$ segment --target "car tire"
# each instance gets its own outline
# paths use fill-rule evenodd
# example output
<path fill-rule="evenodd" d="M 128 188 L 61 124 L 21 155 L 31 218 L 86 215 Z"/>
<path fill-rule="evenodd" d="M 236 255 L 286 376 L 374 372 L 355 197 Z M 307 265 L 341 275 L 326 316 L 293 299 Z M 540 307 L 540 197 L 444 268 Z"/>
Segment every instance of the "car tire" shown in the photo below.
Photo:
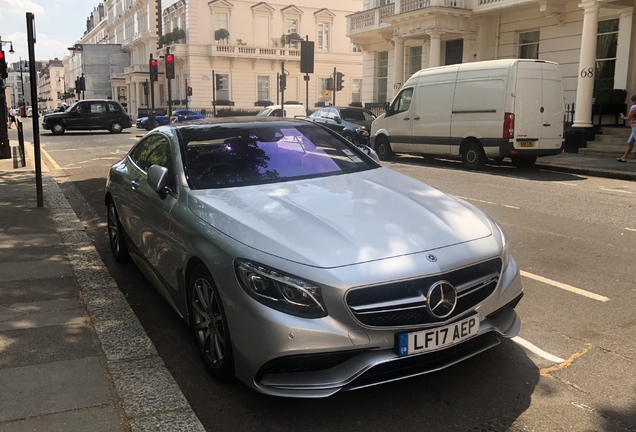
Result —
<path fill-rule="evenodd" d="M 512 157 L 512 162 L 517 168 L 526 169 L 532 168 L 535 167 L 536 159 L 537 161 L 537 156 L 515 156 L 517 157 Z"/>
<path fill-rule="evenodd" d="M 188 284 L 190 319 L 190 323 L 199 354 L 209 374 L 219 381 L 229 381 L 235 378 L 233 353 L 227 320 L 221 298 L 210 273 L 204 265 L 200 264 L 194 268 Z"/>
<path fill-rule="evenodd" d="M 355 144 L 355 140 L 352 134 L 348 133 L 346 133 L 342 135 L 346 140 L 353 144 Z"/>
<path fill-rule="evenodd" d="M 484 151 L 482 147 L 478 142 L 474 141 L 470 141 L 463 147 L 462 152 L 462 163 L 465 168 L 473 170 L 480 170 L 484 168 L 486 163 L 486 156 Z"/>
<path fill-rule="evenodd" d="M 107 227 L 109 242 L 114 260 L 120 263 L 125 263 L 130 261 L 130 257 L 127 244 L 126 235 L 121 224 L 116 206 L 110 198 L 107 205 Z"/>
<path fill-rule="evenodd" d="M 378 136 L 375 141 L 375 150 L 380 160 L 388 160 L 392 158 L 394 154 L 390 146 L 389 140 L 383 136 Z"/>
<path fill-rule="evenodd" d="M 114 122 L 110 125 L 109 130 L 109 132 L 114 133 L 118 133 L 122 132 L 123 128 L 121 124 L 118 122 Z"/>
<path fill-rule="evenodd" d="M 56 135 L 60 135 L 64 133 L 65 132 L 65 128 L 63 124 L 61 123 L 56 123 L 51 126 L 51 132 Z"/>

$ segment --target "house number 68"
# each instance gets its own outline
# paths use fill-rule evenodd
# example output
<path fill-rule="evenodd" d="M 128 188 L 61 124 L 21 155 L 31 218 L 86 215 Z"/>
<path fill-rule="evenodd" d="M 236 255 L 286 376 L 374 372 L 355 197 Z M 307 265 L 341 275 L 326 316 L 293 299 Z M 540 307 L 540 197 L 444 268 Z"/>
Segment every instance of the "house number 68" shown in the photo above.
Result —
<path fill-rule="evenodd" d="M 582 78 L 586 78 L 587 77 L 592 78 L 594 75 L 594 70 L 593 68 L 589 68 L 587 69 L 583 69 L 581 70 L 580 75 Z"/>

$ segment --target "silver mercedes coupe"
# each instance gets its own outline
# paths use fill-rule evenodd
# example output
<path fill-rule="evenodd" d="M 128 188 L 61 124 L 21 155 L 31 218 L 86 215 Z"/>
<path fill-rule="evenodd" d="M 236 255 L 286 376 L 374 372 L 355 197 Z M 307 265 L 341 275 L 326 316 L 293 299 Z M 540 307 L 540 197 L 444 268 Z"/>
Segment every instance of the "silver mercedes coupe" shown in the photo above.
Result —
<path fill-rule="evenodd" d="M 336 133 L 309 121 L 263 117 L 241 117 L 205 120 L 159 127 L 145 135 L 109 172 L 105 190 L 110 246 L 118 263 L 132 259 L 172 307 L 190 325 L 198 351 L 210 374 L 221 381 L 237 377 L 253 389 L 270 395 L 294 397 L 320 397 L 428 373 L 448 367 L 498 344 L 501 338 L 517 336 L 521 322 L 514 309 L 524 293 L 517 264 L 509 253 L 505 234 L 493 220 L 472 205 L 379 164 L 370 148 L 351 144 Z"/>

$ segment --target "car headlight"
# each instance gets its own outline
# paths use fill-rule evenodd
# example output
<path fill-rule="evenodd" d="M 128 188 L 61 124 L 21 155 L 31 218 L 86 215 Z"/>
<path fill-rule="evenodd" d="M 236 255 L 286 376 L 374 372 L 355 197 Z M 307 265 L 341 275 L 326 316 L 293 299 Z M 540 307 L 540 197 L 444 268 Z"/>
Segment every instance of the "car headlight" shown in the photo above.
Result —
<path fill-rule="evenodd" d="M 369 134 L 369 132 L 364 128 L 356 128 L 355 132 L 362 136 L 368 136 Z"/>
<path fill-rule="evenodd" d="M 241 286 L 252 298 L 267 306 L 282 312 L 305 318 L 320 318 L 328 315 L 322 299 L 320 288 L 305 281 L 249 261 L 237 260 L 235 264 L 236 272 Z"/>
<path fill-rule="evenodd" d="M 493 221 L 494 226 L 499 230 L 500 236 L 502 244 L 502 272 L 505 271 L 508 265 L 510 256 L 509 251 L 509 247 L 506 233 L 500 225 Z"/>

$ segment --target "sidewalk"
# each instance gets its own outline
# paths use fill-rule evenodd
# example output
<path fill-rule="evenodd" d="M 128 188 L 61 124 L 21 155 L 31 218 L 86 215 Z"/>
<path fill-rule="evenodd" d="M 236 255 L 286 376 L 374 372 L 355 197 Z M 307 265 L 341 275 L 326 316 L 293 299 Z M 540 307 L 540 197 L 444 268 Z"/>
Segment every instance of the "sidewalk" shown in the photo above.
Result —
<path fill-rule="evenodd" d="M 17 141 L 11 141 L 13 158 L 0 160 L 0 408 L 0 432 L 35 431 L 39 432 L 92 431 L 97 432 L 204 431 L 203 427 L 157 353 L 153 345 L 104 265 L 78 219 L 46 167 L 42 163 L 44 207 L 38 209 L 32 146 L 26 143 L 27 167 L 19 168 Z"/>
<path fill-rule="evenodd" d="M 636 180 L 636 160 L 630 159 L 624 163 L 619 162 L 614 158 L 584 156 L 573 153 L 565 153 L 557 155 L 538 158 L 536 163 L 537 167 L 585 175 L 628 180 Z"/>

